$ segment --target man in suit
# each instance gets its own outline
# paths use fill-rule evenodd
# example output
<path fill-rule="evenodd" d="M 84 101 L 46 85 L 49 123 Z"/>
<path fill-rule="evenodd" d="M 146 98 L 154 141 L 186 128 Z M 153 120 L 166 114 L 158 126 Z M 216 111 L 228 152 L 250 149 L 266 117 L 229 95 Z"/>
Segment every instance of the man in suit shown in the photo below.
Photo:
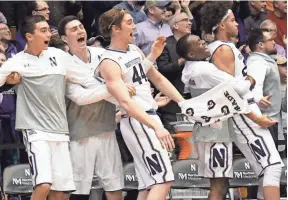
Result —
<path fill-rule="evenodd" d="M 172 30 L 173 35 L 167 38 L 166 41 L 167 44 L 162 53 L 157 60 L 158 69 L 175 87 L 183 96 L 184 94 L 184 85 L 181 80 L 182 72 L 185 63 L 185 59 L 179 57 L 176 51 L 176 44 L 179 39 L 184 36 L 191 33 L 191 29 L 192 23 L 187 14 L 182 12 L 183 13 L 177 13 L 169 20 L 169 24 Z M 171 101 L 168 105 L 158 109 L 159 113 L 161 114 L 161 118 L 165 128 L 171 133 L 174 133 L 174 128 L 168 123 L 176 121 L 176 113 L 182 113 L 179 107 L 176 103 Z"/>

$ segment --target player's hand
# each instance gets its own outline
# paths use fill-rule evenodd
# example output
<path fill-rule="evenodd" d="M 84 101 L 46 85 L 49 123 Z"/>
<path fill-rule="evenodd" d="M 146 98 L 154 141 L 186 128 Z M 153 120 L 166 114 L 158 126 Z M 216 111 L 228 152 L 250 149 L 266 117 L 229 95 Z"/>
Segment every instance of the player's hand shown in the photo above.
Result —
<path fill-rule="evenodd" d="M 58 35 L 58 31 L 54 29 L 51 30 L 51 35 L 53 36 L 54 35 Z"/>
<path fill-rule="evenodd" d="M 272 95 L 271 94 L 269 95 L 264 97 L 263 96 L 259 102 L 259 106 L 263 108 L 267 108 L 272 106 L 271 102 L 268 100 L 270 99 Z"/>
<path fill-rule="evenodd" d="M 179 1 L 181 2 L 181 7 L 184 8 L 188 8 L 189 4 L 190 4 L 190 0 L 183 0 Z"/>
<path fill-rule="evenodd" d="M 21 79 L 21 78 L 19 74 L 20 73 L 15 72 L 13 72 L 7 77 L 6 82 L 8 84 L 14 85 L 19 83 Z"/>
<path fill-rule="evenodd" d="M 168 151 L 172 151 L 175 147 L 174 141 L 171 136 L 169 132 L 163 127 L 160 127 L 155 129 L 155 133 L 161 144 L 163 148 L 164 148 Z"/>
<path fill-rule="evenodd" d="M 258 117 L 257 116 L 257 120 L 255 122 L 260 126 L 264 128 L 270 127 L 274 125 L 277 121 L 273 120 L 272 120 L 266 115 L 262 115 Z"/>
<path fill-rule="evenodd" d="M 167 105 L 171 100 L 172 99 L 170 99 L 166 96 L 160 96 L 163 94 L 160 92 L 154 97 L 156 98 L 154 98 L 158 106 L 158 107 L 162 107 Z"/>
<path fill-rule="evenodd" d="M 136 90 L 132 85 L 128 84 L 126 84 L 126 86 L 128 90 L 130 97 L 137 95 L 136 94 Z"/>
<path fill-rule="evenodd" d="M 185 63 L 187 61 L 183 58 L 179 58 L 181 59 L 178 59 L 178 64 L 181 65 Z"/>
<path fill-rule="evenodd" d="M 151 51 L 152 54 L 154 58 L 156 58 L 155 60 L 162 54 L 163 50 L 166 45 L 166 37 L 162 36 L 158 36 L 160 37 L 157 37 L 152 46 Z"/>

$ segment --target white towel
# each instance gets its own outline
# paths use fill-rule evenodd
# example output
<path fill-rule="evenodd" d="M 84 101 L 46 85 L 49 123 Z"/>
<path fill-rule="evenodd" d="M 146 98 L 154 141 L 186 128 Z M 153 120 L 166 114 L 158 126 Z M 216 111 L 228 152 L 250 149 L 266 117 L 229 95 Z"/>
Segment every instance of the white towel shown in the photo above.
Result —
<path fill-rule="evenodd" d="M 218 122 L 224 121 L 236 114 L 246 114 L 251 112 L 247 100 L 243 100 L 235 91 L 232 87 L 230 81 L 226 81 L 218 85 L 212 89 L 199 96 L 179 103 L 180 109 L 181 107 L 181 112 L 187 116 L 187 120 L 193 123 L 197 123 L 201 126 L 205 126 L 214 124 L 217 127 Z"/>

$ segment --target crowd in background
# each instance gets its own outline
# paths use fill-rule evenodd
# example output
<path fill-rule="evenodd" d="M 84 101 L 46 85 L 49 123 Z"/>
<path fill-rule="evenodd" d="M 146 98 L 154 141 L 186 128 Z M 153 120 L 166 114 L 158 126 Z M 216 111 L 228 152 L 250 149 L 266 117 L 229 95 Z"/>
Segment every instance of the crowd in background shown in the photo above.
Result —
<path fill-rule="evenodd" d="M 145 4 L 145 1 L 132 0 L 124 1 L 38 1 L 0 1 L 0 66 L 8 59 L 12 57 L 19 52 L 25 49 L 26 42 L 19 32 L 18 29 L 21 19 L 28 15 L 43 15 L 49 24 L 52 35 L 50 46 L 62 49 L 64 51 L 68 52 L 69 48 L 61 39 L 58 33 L 57 25 L 64 16 L 71 15 L 77 16 L 83 23 L 89 39 L 87 42 L 89 46 L 104 47 L 109 46 L 109 39 L 105 35 L 101 35 L 98 26 L 98 19 L 101 14 L 114 7 L 128 10 L 132 16 L 136 25 L 135 38 L 134 43 L 147 55 L 150 53 L 152 44 L 158 36 L 166 36 L 166 46 L 155 64 L 158 69 L 177 89 L 185 98 L 189 98 L 189 95 L 185 89 L 181 79 L 182 71 L 184 67 L 186 60 L 177 55 L 176 50 L 176 44 L 177 40 L 186 35 L 191 33 L 200 37 L 209 44 L 215 39 L 213 33 L 205 32 L 201 25 L 202 16 L 210 13 L 203 13 L 201 8 L 204 4 L 209 2 L 204 0 L 198 1 L 183 0 L 159 1 L 152 1 Z M 287 88 L 287 1 L 231 1 L 231 8 L 238 24 L 239 34 L 232 42 L 237 46 L 243 55 L 246 61 L 251 51 L 247 42 L 249 31 L 259 28 L 271 34 L 275 42 L 277 53 L 274 58 L 277 62 L 280 76 L 283 102 L 286 102 Z M 15 117 L 16 97 L 15 92 L 12 86 L 6 85 L 0 88 L 0 144 L 13 144 L 21 143 L 21 135 L 14 129 L 15 123 Z M 171 101 L 166 103 L 157 110 L 164 125 L 172 134 L 175 132 L 170 123 L 176 121 L 176 113 L 180 113 L 180 109 L 176 103 Z M 26 156 L 20 156 L 26 152 L 11 149 L 9 150 L 1 150 L 0 154 L 2 169 L 7 166 L 21 162 L 25 162 Z M 287 108 L 282 108 L 283 129 L 275 139 L 278 149 L 284 157 L 286 155 L 287 123 L 286 112 Z M 129 161 L 129 152 L 122 155 L 124 161 Z"/>

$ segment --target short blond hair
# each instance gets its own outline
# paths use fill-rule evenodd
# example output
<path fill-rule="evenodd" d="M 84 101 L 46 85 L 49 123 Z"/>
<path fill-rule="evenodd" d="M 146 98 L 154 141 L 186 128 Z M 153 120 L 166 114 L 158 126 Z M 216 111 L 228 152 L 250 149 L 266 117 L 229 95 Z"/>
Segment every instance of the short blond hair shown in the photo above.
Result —
<path fill-rule="evenodd" d="M 128 11 L 123 9 L 114 8 L 107 11 L 103 14 L 100 17 L 98 22 L 99 26 L 100 33 L 104 36 L 106 37 L 110 37 L 112 33 L 111 32 L 111 28 L 113 25 L 120 26 L 125 14 L 129 14 L 129 12 Z"/>

